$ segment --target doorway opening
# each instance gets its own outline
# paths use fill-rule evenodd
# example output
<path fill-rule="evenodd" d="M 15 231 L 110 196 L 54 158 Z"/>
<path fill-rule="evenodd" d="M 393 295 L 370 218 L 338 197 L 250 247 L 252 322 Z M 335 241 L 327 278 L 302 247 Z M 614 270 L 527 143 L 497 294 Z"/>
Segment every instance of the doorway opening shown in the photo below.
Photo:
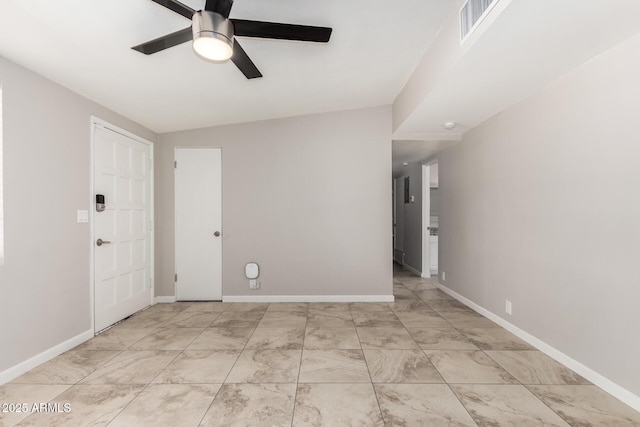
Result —
<path fill-rule="evenodd" d="M 178 301 L 222 301 L 222 163 L 222 148 L 181 148 L 175 148 L 175 269 L 176 297 Z"/>
<path fill-rule="evenodd" d="M 438 256 L 439 210 L 440 202 L 438 183 L 438 162 L 423 165 L 422 170 L 423 191 L 422 198 L 422 252 L 423 256 L 422 269 L 422 277 L 427 278 L 434 276 L 438 277 Z"/>

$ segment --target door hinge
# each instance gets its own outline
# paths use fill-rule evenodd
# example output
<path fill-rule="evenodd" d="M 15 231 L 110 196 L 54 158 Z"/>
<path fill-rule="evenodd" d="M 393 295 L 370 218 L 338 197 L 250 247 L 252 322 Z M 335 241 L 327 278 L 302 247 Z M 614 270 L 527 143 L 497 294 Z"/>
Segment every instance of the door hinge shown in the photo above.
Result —
<path fill-rule="evenodd" d="M 174 281 L 176 281 L 177 283 L 178 277 L 177 272 L 175 275 Z"/>
<path fill-rule="evenodd" d="M 149 278 L 149 287 L 151 290 L 152 286 L 152 278 Z"/>
<path fill-rule="evenodd" d="M 174 168 L 177 168 L 177 161 L 174 161 Z"/>

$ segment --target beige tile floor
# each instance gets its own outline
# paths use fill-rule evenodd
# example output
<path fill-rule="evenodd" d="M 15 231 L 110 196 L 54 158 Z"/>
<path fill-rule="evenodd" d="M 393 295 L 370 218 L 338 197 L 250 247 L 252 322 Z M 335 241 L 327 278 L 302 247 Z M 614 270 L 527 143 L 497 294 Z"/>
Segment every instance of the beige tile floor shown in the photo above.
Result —
<path fill-rule="evenodd" d="M 0 387 L 0 403 L 29 403 L 27 413 L 0 413 L 0 426 L 105 426 L 465 426 L 639 426 L 640 414 L 495 324 L 439 291 L 434 281 L 417 278 L 397 269 L 394 280 L 395 303 L 321 303 L 227 304 L 211 302 L 163 304 L 149 308 L 87 342 Z M 31 412 L 33 403 L 59 403 L 61 412 Z M 64 404 L 68 404 L 71 412 L 64 412 Z"/>

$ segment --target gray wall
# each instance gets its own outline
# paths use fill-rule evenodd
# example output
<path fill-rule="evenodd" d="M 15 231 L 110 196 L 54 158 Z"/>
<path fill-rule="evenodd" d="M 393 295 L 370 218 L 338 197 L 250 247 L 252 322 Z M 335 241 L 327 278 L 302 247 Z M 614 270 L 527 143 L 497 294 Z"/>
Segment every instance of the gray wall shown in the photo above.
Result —
<path fill-rule="evenodd" d="M 2 84 L 3 106 L 5 263 L 0 268 L 0 322 L 3 326 L 0 331 L 0 372 L 90 329 L 90 288 L 89 255 L 91 249 L 89 224 L 76 224 L 76 210 L 90 208 L 90 116 L 94 115 L 153 141 L 154 133 L 62 87 L 0 57 L 0 80 Z"/>
<path fill-rule="evenodd" d="M 174 149 L 178 146 L 209 146 L 222 148 L 223 180 L 223 296 L 253 295 L 392 295 L 391 189 L 391 120 L 390 107 L 373 108 L 202 129 L 160 135 L 156 151 L 157 277 L 158 295 L 174 295 Z M 261 290 L 250 291 L 244 273 L 244 264 L 255 260 L 260 266 Z"/>
<path fill-rule="evenodd" d="M 418 271 L 422 271 L 422 168 L 421 163 L 410 163 L 403 170 L 403 176 L 397 179 L 400 184 L 402 197 L 398 206 L 398 210 L 397 214 L 403 218 L 403 248 L 405 255 L 404 263 Z M 404 201 L 404 180 L 407 175 L 410 179 L 410 193 L 414 198 L 414 202 L 405 204 Z"/>
<path fill-rule="evenodd" d="M 640 128 L 637 121 L 640 108 L 640 36 L 636 36 L 578 68 L 539 94 L 493 118 L 465 135 L 463 141 L 439 156 L 442 211 L 440 217 L 440 270 L 447 273 L 445 285 L 636 394 L 640 394 L 640 341 L 638 337 L 640 290 L 640 190 Z M 504 314 L 505 298 L 513 301 L 513 316 Z"/>

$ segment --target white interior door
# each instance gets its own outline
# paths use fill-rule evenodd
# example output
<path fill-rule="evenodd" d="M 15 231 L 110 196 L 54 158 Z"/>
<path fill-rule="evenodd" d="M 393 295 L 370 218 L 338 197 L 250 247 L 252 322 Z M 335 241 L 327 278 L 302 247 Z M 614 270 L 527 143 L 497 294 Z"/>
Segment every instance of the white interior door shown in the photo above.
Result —
<path fill-rule="evenodd" d="M 93 205 L 94 312 L 96 332 L 103 329 L 151 304 L 152 282 L 151 275 L 152 257 L 151 244 L 152 238 L 151 167 L 152 163 L 151 146 L 116 132 L 97 123 L 94 127 L 93 172 L 93 183 L 94 193 L 104 195 L 106 210 L 97 213 Z"/>
<path fill-rule="evenodd" d="M 222 219 L 221 198 L 222 194 L 221 177 L 221 148 L 177 148 L 175 152 L 176 165 L 175 174 L 175 202 L 176 234 L 175 238 L 176 258 L 176 294 L 178 300 L 222 300 Z"/>

